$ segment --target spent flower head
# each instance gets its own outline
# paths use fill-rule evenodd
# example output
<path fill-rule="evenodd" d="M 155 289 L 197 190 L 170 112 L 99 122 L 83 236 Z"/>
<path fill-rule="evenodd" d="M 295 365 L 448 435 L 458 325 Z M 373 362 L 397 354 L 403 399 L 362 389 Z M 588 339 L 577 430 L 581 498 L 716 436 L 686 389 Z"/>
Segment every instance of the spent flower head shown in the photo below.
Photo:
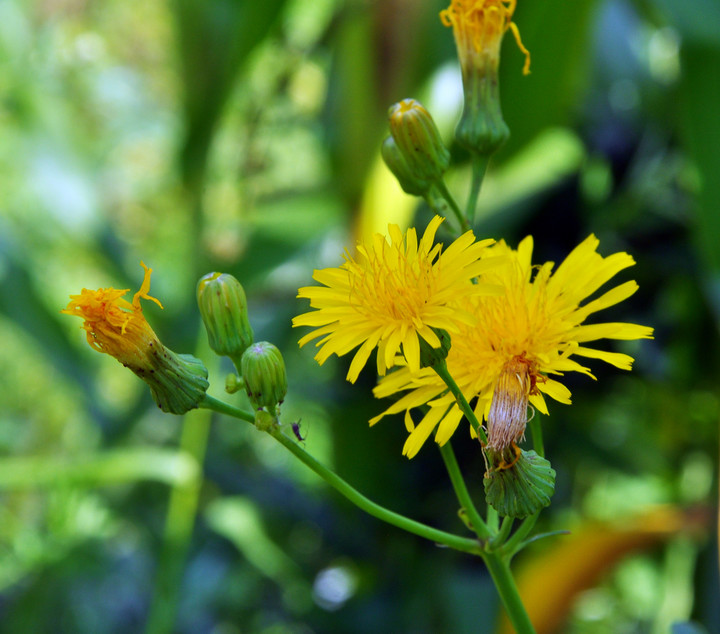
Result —
<path fill-rule="evenodd" d="M 321 364 L 333 354 L 343 356 L 358 347 L 347 374 L 347 380 L 354 383 L 374 348 L 378 348 L 377 369 L 380 376 L 397 363 L 399 355 L 403 354 L 409 369 L 420 371 L 420 338 L 434 348 L 439 348 L 442 343 L 433 329 L 442 329 L 452 333 L 458 332 L 461 324 L 471 325 L 476 318 L 457 308 L 456 300 L 498 291 L 495 287 L 473 283 L 473 279 L 497 264 L 497 259 L 482 257 L 492 240 L 476 241 L 472 232 L 467 232 L 444 249 L 441 244 L 434 245 L 435 234 L 443 219 L 435 215 L 419 242 L 415 229 L 410 227 L 404 235 L 397 225 L 389 225 L 389 237 L 378 233 L 370 240 L 357 244 L 357 256 L 345 255 L 345 262 L 341 267 L 316 270 L 312 278 L 324 286 L 306 287 L 299 289 L 298 297 L 308 298 L 313 310 L 294 318 L 293 326 L 309 326 L 315 329 L 300 339 L 300 347 L 314 339 L 323 337 L 316 345 L 320 348 L 315 358 Z"/>
<path fill-rule="evenodd" d="M 517 26 L 512 20 L 517 0 L 452 0 L 450 6 L 439 14 L 445 26 L 452 26 L 462 73 L 464 99 L 463 112 L 455 133 L 456 139 L 471 152 L 483 156 L 488 156 L 500 148 L 510 135 L 509 129 L 503 118 L 500 102 L 498 72 L 501 43 L 506 31 L 511 30 L 520 49 L 525 55 L 524 73 L 529 74 L 530 54 L 522 43 Z"/>
<path fill-rule="evenodd" d="M 525 55 L 524 74 L 530 73 L 530 54 L 523 44 L 517 26 L 512 20 L 517 0 L 451 0 L 450 7 L 440 12 L 441 21 L 445 26 L 452 27 L 459 58 L 464 74 L 476 67 L 485 67 L 489 64 L 496 70 L 499 64 L 500 48 L 503 36 L 510 29 L 521 52 Z"/>
<path fill-rule="evenodd" d="M 570 404 L 570 391 L 558 378 L 570 370 L 592 376 L 591 371 L 574 358 L 599 359 L 621 369 L 630 370 L 633 359 L 625 354 L 600 350 L 583 345 L 598 339 L 628 340 L 652 337 L 652 328 L 628 323 L 583 323 L 590 315 L 627 299 L 638 289 L 636 282 L 628 281 L 607 291 L 592 301 L 586 300 L 619 272 L 635 263 L 628 253 L 618 253 L 605 257 L 596 252 L 599 242 L 592 234 L 570 253 L 554 273 L 552 261 L 535 268 L 531 262 L 533 243 L 529 236 L 514 251 L 502 241 L 487 249 L 483 257 L 505 256 L 504 264 L 486 271 L 482 281 L 504 287 L 503 295 L 461 298 L 457 307 L 478 317 L 473 324 L 463 324 L 453 339 L 447 362 L 448 370 L 468 400 L 477 399 L 474 408 L 477 416 L 488 421 L 488 446 L 501 452 L 521 439 L 525 430 L 528 403 L 547 414 L 545 395 L 565 404 Z M 373 392 L 379 398 L 407 392 L 384 412 L 370 421 L 372 425 L 386 415 L 404 411 L 409 436 L 403 450 L 408 457 L 413 457 L 436 427 L 435 441 L 442 445 L 451 437 L 462 418 L 462 413 L 438 376 L 428 368 L 417 372 L 405 366 L 382 379 Z M 419 423 L 415 424 L 410 411 L 428 405 Z"/>
<path fill-rule="evenodd" d="M 83 318 L 83 325 L 89 345 L 97 351 L 111 355 L 145 381 L 150 387 L 154 400 L 163 411 L 180 414 L 197 407 L 204 398 L 208 386 L 207 371 L 200 361 L 190 355 L 177 355 L 163 345 L 143 315 L 140 299 L 150 300 L 162 307 L 160 301 L 149 295 L 151 270 L 141 262 L 145 275 L 140 288 L 134 295 L 130 303 L 124 297 L 130 289 L 101 288 L 96 290 L 82 289 L 80 294 L 70 296 L 70 301 L 62 313 Z"/>

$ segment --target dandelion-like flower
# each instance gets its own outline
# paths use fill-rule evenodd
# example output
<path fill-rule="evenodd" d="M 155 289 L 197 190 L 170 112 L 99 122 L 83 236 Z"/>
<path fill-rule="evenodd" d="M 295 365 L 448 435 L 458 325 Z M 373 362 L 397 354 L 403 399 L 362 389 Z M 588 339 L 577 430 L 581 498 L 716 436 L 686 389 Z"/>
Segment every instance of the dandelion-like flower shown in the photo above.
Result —
<path fill-rule="evenodd" d="M 453 339 L 447 362 L 448 371 L 469 401 L 477 398 L 474 409 L 478 418 L 487 420 L 489 448 L 500 454 L 513 447 L 524 435 L 528 404 L 547 414 L 546 396 L 569 405 L 571 394 L 558 378 L 570 370 L 592 376 L 590 370 L 572 357 L 599 359 L 621 369 L 630 370 L 633 359 L 629 355 L 590 348 L 583 344 L 599 339 L 633 340 L 652 337 L 652 328 L 628 323 L 583 323 L 590 315 L 625 300 L 638 289 L 636 282 L 628 280 L 590 301 L 586 300 L 619 272 L 635 263 L 628 253 L 618 253 L 605 257 L 597 253 L 599 242 L 592 234 L 570 253 L 554 273 L 552 261 L 536 268 L 531 263 L 533 243 L 529 236 L 514 251 L 502 241 L 486 250 L 484 257 L 505 256 L 505 263 L 491 269 L 482 278 L 484 282 L 504 286 L 504 295 L 464 298 L 457 303 L 459 308 L 478 317 L 474 324 L 463 324 Z M 399 400 L 369 423 L 373 424 L 388 414 L 404 412 L 409 436 L 402 451 L 413 458 L 436 427 L 435 441 L 442 445 L 452 436 L 462 418 L 462 413 L 438 376 L 428 368 L 416 372 L 405 366 L 383 378 L 373 392 L 379 398 L 407 391 Z M 428 405 L 418 424 L 413 421 L 411 410 Z"/>
<path fill-rule="evenodd" d="M 154 399 L 160 408 L 170 413 L 181 414 L 197 406 L 203 399 L 208 386 L 207 371 L 200 361 L 190 355 L 177 355 L 162 344 L 144 316 L 140 302 L 142 298 L 152 301 L 162 308 L 160 301 L 149 295 L 151 270 L 141 262 L 145 274 L 140 289 L 134 294 L 131 303 L 124 298 L 130 289 L 101 288 L 96 290 L 82 289 L 80 294 L 70 296 L 70 301 L 62 313 L 77 316 L 84 320 L 82 328 L 86 331 L 87 341 L 94 350 L 111 355 L 149 384 Z"/>
<path fill-rule="evenodd" d="M 439 14 L 443 25 L 452 27 L 460 61 L 464 75 L 474 67 L 484 67 L 489 64 L 496 70 L 498 66 L 502 39 L 507 30 L 511 31 L 521 52 L 525 55 L 524 74 L 528 74 L 530 66 L 530 54 L 521 41 L 519 30 L 512 19 L 516 6 L 517 0 L 451 0 L 450 6 Z"/>
<path fill-rule="evenodd" d="M 494 287 L 483 284 L 473 284 L 473 279 L 497 264 L 497 259 L 481 257 L 493 240 L 476 241 L 472 232 L 467 232 L 443 250 L 440 244 L 434 245 L 435 234 L 443 219 L 435 216 L 419 241 L 413 227 L 403 234 L 397 225 L 389 225 L 389 238 L 377 233 L 370 241 L 358 244 L 356 257 L 346 254 L 343 266 L 314 271 L 313 278 L 323 286 L 306 287 L 299 289 L 298 297 L 308 298 L 313 311 L 300 315 L 293 320 L 293 326 L 309 326 L 316 329 L 300 339 L 300 346 L 319 337 L 323 338 L 316 344 L 320 349 L 315 358 L 322 365 L 333 353 L 341 357 L 359 346 L 347 374 L 347 381 L 354 383 L 373 350 L 377 347 L 377 371 L 381 375 L 398 362 L 398 355 L 403 355 L 409 369 L 420 371 L 420 338 L 435 349 L 442 345 L 433 329 L 443 329 L 451 333 L 458 332 L 461 324 L 474 325 L 475 317 L 458 309 L 457 299 L 498 291 Z"/>

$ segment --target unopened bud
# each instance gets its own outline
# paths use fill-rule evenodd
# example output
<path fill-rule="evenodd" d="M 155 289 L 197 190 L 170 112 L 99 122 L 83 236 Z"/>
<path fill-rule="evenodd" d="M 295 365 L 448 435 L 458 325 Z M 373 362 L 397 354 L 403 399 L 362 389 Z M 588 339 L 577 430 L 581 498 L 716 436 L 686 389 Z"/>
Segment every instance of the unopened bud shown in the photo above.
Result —
<path fill-rule="evenodd" d="M 425 193 L 432 185 L 440 180 L 450 164 L 450 154 L 443 142 L 436 125 L 429 112 L 416 99 L 405 99 L 389 107 L 389 121 L 390 131 L 398 151 L 407 166 L 406 170 L 402 169 L 404 181 L 414 189 Z M 403 189 L 407 190 L 401 181 Z M 383 156 L 388 153 L 385 149 Z"/>
<path fill-rule="evenodd" d="M 247 395 L 255 409 L 265 408 L 272 410 L 283 401 L 287 392 L 287 379 L 284 361 L 278 348 L 269 342 L 256 342 L 246 349 L 242 356 L 241 363 L 241 370 Z"/>
<path fill-rule="evenodd" d="M 219 356 L 229 356 L 238 367 L 243 353 L 253 341 L 253 333 L 249 322 L 245 292 L 239 281 L 231 275 L 214 272 L 206 275 L 199 281 L 197 289 L 197 298 L 201 316 L 207 332 L 209 345 Z"/>

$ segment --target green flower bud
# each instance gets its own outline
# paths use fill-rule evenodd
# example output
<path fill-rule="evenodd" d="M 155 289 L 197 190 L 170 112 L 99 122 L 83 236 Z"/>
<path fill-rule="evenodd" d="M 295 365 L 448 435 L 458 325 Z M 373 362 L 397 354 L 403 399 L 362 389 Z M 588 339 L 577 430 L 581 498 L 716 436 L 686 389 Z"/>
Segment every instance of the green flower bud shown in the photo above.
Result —
<path fill-rule="evenodd" d="M 385 163 L 396 178 L 402 189 L 408 194 L 418 196 L 424 196 L 428 190 L 430 186 L 425 180 L 418 181 L 413 173 L 404 156 L 398 148 L 394 138 L 388 135 L 381 148 L 381 153 Z"/>
<path fill-rule="evenodd" d="M 234 373 L 231 373 L 226 376 L 225 387 L 225 391 L 229 394 L 233 394 L 239 391 L 244 388 L 244 383 L 243 379 Z"/>
<path fill-rule="evenodd" d="M 284 362 L 281 354 L 277 347 L 268 342 L 256 342 L 246 349 L 242 356 L 241 363 L 241 370 L 247 394 L 255 409 L 265 408 L 272 410 L 283 401 L 287 391 L 287 380 Z"/>
<path fill-rule="evenodd" d="M 231 275 L 214 272 L 206 275 L 199 281 L 197 289 L 197 298 L 200 311 L 208 336 L 209 345 L 219 356 L 229 356 L 238 368 L 242 354 L 253 341 L 253 333 L 248 319 L 247 304 L 244 289 L 238 280 Z"/>
<path fill-rule="evenodd" d="M 488 447 L 485 452 L 488 462 L 488 470 L 484 477 L 484 486 L 487 502 L 502 516 L 522 518 L 532 515 L 550 504 L 551 497 L 554 491 L 555 479 L 555 472 L 551 467 L 550 462 L 533 451 L 523 451 L 514 445 L 501 451 L 496 451 Z"/>
<path fill-rule="evenodd" d="M 440 180 L 450 164 L 450 155 L 430 114 L 419 102 L 413 99 L 404 99 L 389 108 L 389 124 L 391 133 L 398 151 L 407 165 L 407 170 L 403 170 L 405 183 L 411 183 L 412 189 L 426 192 L 432 184 Z"/>

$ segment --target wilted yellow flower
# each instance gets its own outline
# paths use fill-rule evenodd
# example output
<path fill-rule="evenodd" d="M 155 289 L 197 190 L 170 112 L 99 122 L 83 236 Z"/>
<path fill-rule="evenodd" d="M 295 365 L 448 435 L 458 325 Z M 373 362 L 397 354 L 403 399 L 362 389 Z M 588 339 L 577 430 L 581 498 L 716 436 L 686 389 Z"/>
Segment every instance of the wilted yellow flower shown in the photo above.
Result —
<path fill-rule="evenodd" d="M 472 232 L 467 232 L 442 251 L 442 245 L 433 245 L 436 231 L 443 219 L 437 216 L 430 222 L 420 242 L 413 227 L 403 234 L 397 225 L 389 225 L 389 238 L 378 233 L 368 242 L 358 244 L 356 258 L 346 254 L 343 266 L 314 271 L 313 279 L 324 285 L 300 288 L 298 297 L 308 298 L 314 310 L 294 318 L 293 326 L 309 326 L 316 329 L 299 340 L 301 346 L 311 340 L 322 337 L 316 345 L 321 348 L 315 358 L 321 364 L 333 354 L 343 356 L 359 346 L 348 371 L 347 380 L 354 383 L 374 348 L 378 348 L 377 369 L 380 376 L 396 364 L 398 355 L 403 354 L 409 369 L 420 370 L 420 337 L 435 349 L 442 345 L 433 329 L 443 329 L 451 333 L 457 332 L 461 324 L 473 324 L 476 318 L 456 307 L 457 299 L 491 292 L 495 289 L 483 284 L 473 284 L 472 280 L 496 264 L 496 259 L 481 257 L 493 240 L 476 241 Z"/>
<path fill-rule="evenodd" d="M 62 313 L 78 316 L 84 319 L 83 327 L 86 332 L 88 343 L 95 350 L 109 354 L 127 366 L 140 367 L 147 366 L 147 358 L 153 347 L 159 343 L 158 338 L 144 317 L 140 302 L 140 298 L 152 301 L 162 308 L 162 304 L 156 298 L 149 296 L 151 269 L 140 262 L 145 271 L 144 279 L 140 288 L 133 296 L 132 303 L 122 298 L 130 289 L 101 288 L 96 290 L 83 289 L 79 295 L 70 295 L 71 300 Z"/>
<path fill-rule="evenodd" d="M 548 413 L 544 395 L 569 405 L 571 393 L 557 378 L 570 371 L 580 372 L 592 377 L 590 370 L 571 357 L 598 359 L 629 371 L 633 360 L 629 355 L 590 348 L 582 344 L 599 339 L 631 340 L 652 337 L 652 328 L 628 323 L 583 324 L 593 313 L 621 302 L 637 290 L 637 282 L 629 281 L 611 289 L 592 301 L 585 301 L 620 271 L 634 264 L 632 257 L 624 252 L 604 257 L 597 253 L 599 242 L 592 234 L 570 253 L 553 274 L 553 262 L 534 268 L 531 263 L 533 243 L 529 236 L 514 251 L 502 241 L 486 250 L 484 257 L 505 256 L 505 264 L 491 269 L 482 276 L 483 282 L 504 286 L 505 295 L 462 298 L 457 307 L 476 316 L 478 321 L 471 325 L 462 325 L 458 334 L 453 336 L 451 349 L 447 359 L 448 370 L 468 400 L 477 399 L 474 408 L 478 418 L 488 420 L 488 445 L 500 452 L 520 439 L 525 429 L 528 402 L 543 413 Z M 405 366 L 380 381 L 374 392 L 378 398 L 402 392 L 409 392 L 370 423 L 374 424 L 386 415 L 404 411 L 409 436 L 402 452 L 412 458 L 436 427 L 435 441 L 442 445 L 451 437 L 463 416 L 445 385 L 433 371 L 426 369 L 416 372 Z M 425 405 L 429 406 L 418 424 L 414 423 L 410 411 Z"/>
<path fill-rule="evenodd" d="M 80 294 L 70 296 L 70 301 L 62 313 L 77 316 L 84 320 L 83 326 L 89 345 L 97 351 L 111 355 L 149 384 L 155 402 L 163 411 L 180 414 L 198 406 L 203 399 L 208 386 L 207 371 L 200 361 L 189 355 L 178 355 L 163 346 L 143 315 L 140 299 L 150 300 L 162 307 L 160 301 L 149 295 L 151 270 L 141 262 L 145 272 L 143 283 L 130 302 L 122 298 L 130 289 L 101 288 L 96 290 L 83 289 Z"/>
<path fill-rule="evenodd" d="M 444 26 L 452 27 L 460 61 L 464 74 L 474 67 L 485 67 L 488 63 L 497 70 L 502 39 L 506 31 L 510 30 L 525 58 L 523 73 L 528 75 L 530 66 L 530 53 L 522 43 L 518 29 L 512 19 L 516 6 L 516 0 L 451 0 L 450 6 L 439 14 Z"/>

